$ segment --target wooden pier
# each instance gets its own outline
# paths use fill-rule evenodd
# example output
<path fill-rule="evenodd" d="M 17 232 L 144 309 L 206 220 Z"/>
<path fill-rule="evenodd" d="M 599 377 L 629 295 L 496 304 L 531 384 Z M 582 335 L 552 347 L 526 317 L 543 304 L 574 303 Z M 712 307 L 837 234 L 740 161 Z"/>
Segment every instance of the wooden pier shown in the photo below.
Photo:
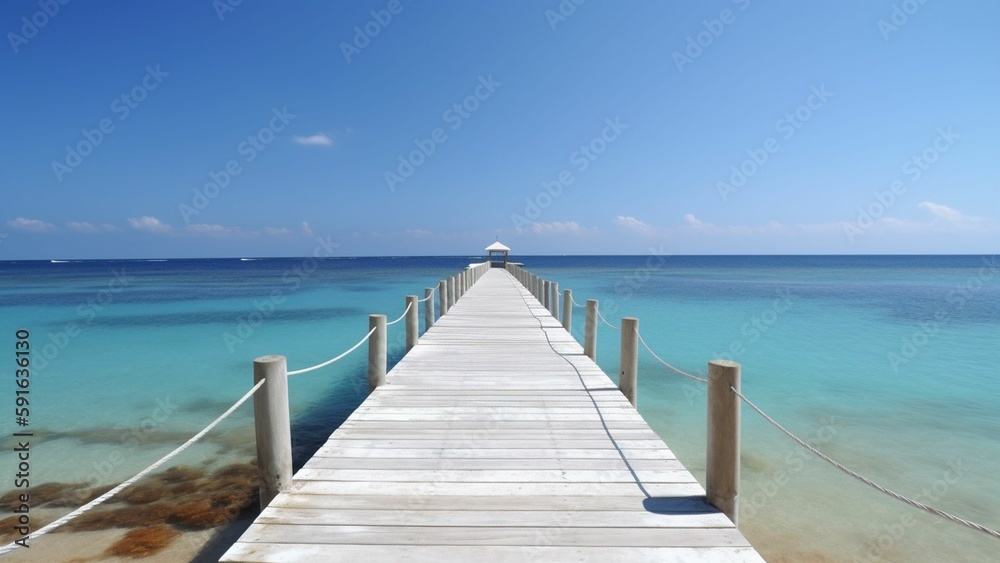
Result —
<path fill-rule="evenodd" d="M 475 561 L 702 561 L 763 562 L 726 514 L 705 503 L 705 491 L 550 311 L 504 268 L 492 268 L 448 308 L 363 403 L 295 476 L 290 488 L 276 495 L 222 561 Z"/>

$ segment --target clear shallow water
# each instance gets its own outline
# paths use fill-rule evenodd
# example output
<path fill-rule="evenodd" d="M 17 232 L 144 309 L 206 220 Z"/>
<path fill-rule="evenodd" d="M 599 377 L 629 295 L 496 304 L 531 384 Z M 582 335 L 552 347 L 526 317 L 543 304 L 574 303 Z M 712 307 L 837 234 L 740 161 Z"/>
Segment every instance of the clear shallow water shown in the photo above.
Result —
<path fill-rule="evenodd" d="M 995 477 L 1000 451 L 1000 279 L 992 257 L 635 257 L 524 257 L 526 267 L 573 290 L 577 302 L 596 297 L 605 315 L 616 325 L 622 316 L 638 316 L 643 337 L 665 360 L 700 375 L 711 357 L 731 357 L 743 365 L 743 392 L 792 431 L 817 442 L 824 451 L 887 486 L 995 528 L 1000 526 L 1000 484 Z M 308 366 L 340 353 L 366 333 L 369 312 L 399 316 L 407 293 L 418 294 L 478 257 L 329 259 L 312 266 L 301 259 L 126 261 L 0 263 L 0 329 L 9 336 L 11 358 L 15 330 L 29 329 L 36 361 L 32 378 L 33 482 L 119 482 L 172 449 L 224 410 L 250 387 L 252 358 L 274 352 L 288 356 L 290 370 Z M 742 529 L 766 555 L 785 554 L 786 560 L 989 561 L 1000 551 L 1000 542 L 912 510 L 856 482 L 806 454 L 749 410 L 744 408 Z M 704 475 L 705 397 L 700 385 L 672 375 L 641 349 L 639 409 L 699 480 Z M 363 349 L 332 367 L 293 378 L 291 388 L 296 456 L 301 463 L 364 397 L 367 384 Z M 246 406 L 177 463 L 244 461 L 253 456 L 252 417 Z M 599 331 L 598 363 L 612 376 L 617 373 L 618 334 L 603 325 Z M 390 343 L 400 355 L 402 324 L 390 328 Z M 10 448 L 3 448 L 0 467 L 15 467 Z M 577 312 L 573 332 L 582 340 L 582 311 Z M 17 430 L 11 418 L 3 422 L 9 434 Z"/>

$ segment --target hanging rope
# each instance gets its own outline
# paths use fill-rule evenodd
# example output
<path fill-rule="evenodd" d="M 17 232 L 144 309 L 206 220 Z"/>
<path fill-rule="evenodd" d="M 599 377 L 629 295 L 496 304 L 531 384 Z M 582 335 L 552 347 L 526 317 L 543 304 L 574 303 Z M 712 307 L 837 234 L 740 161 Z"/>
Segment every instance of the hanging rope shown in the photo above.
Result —
<path fill-rule="evenodd" d="M 708 383 L 707 379 L 685 372 L 673 366 L 660 358 L 646 343 L 637 329 L 635 330 L 638 339 L 651 355 L 662 364 L 671 370 L 682 376 L 704 383 Z"/>
<path fill-rule="evenodd" d="M 36 539 L 62 526 L 103 503 L 129 486 L 135 483 L 187 449 L 220 423 L 251 397 L 267 381 L 263 378 L 255 385 L 240 399 L 221 415 L 194 436 L 162 458 L 122 483 L 93 500 L 31 534 L 31 539 Z M 0 554 L 7 553 L 21 547 L 14 542 L 0 548 Z"/>
<path fill-rule="evenodd" d="M 817 456 L 848 475 L 893 498 L 909 505 L 937 516 L 987 534 L 1000 540 L 1000 532 L 987 527 L 964 519 L 944 511 L 927 505 L 882 486 L 839 463 L 793 434 L 782 426 L 734 388 L 729 388 L 745 403 L 771 424 L 793 440 Z"/>
<path fill-rule="evenodd" d="M 620 327 L 618 327 L 612 324 L 606 319 L 603 316 L 600 312 L 599 307 L 597 310 L 597 314 L 598 316 L 606 325 L 615 330 L 620 330 Z"/>
<path fill-rule="evenodd" d="M 355 350 L 368 340 L 375 331 L 377 327 L 373 327 L 366 336 L 348 350 L 337 356 L 325 362 L 310 367 L 287 372 L 288 376 L 296 375 L 313 371 L 334 363 L 345 357 Z"/>

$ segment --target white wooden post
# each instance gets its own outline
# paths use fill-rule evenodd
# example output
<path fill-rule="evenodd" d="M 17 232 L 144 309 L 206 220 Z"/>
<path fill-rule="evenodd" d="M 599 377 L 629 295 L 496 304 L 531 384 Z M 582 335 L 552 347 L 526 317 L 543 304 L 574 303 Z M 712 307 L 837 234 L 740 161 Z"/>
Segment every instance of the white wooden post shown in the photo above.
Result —
<path fill-rule="evenodd" d="M 425 332 L 429 330 L 433 326 L 435 311 L 433 294 L 435 290 L 432 288 L 425 288 L 424 303 Z"/>
<path fill-rule="evenodd" d="M 627 317 L 622 319 L 621 326 L 619 388 L 633 406 L 637 406 L 637 376 L 638 354 L 638 340 L 637 336 L 638 322 L 636 318 Z"/>
<path fill-rule="evenodd" d="M 369 339 L 369 352 L 368 356 L 369 364 L 369 394 L 378 387 L 384 384 L 386 375 L 386 367 L 387 363 L 386 356 L 387 346 L 386 315 L 371 314 L 369 318 L 369 330 L 376 329 Z"/>
<path fill-rule="evenodd" d="M 255 419 L 255 427 L 260 488 L 260 499 L 261 509 L 265 508 L 278 493 L 289 490 L 292 482 L 292 465 L 290 419 L 288 401 L 287 368 L 286 357 L 278 355 L 270 355 L 256 358 L 253 363 L 253 377 L 255 386 L 262 378 L 267 380 L 255 394 L 253 399 Z"/>
<path fill-rule="evenodd" d="M 559 319 L 559 297 L 558 282 L 552 281 L 550 285 L 549 308 L 550 312 L 554 318 Z"/>
<path fill-rule="evenodd" d="M 727 515 L 734 524 L 738 524 L 740 469 L 740 400 L 733 390 L 740 391 L 741 368 L 739 363 L 726 360 L 711 360 L 708 365 L 708 382 L 707 386 L 708 412 L 706 474 L 706 487 L 707 501 Z"/>
<path fill-rule="evenodd" d="M 405 300 L 407 309 L 405 321 L 406 327 L 406 352 L 410 351 L 413 347 L 417 345 L 419 334 L 419 316 L 418 311 L 419 305 L 417 301 L 418 297 L 415 295 L 407 295 Z"/>
<path fill-rule="evenodd" d="M 541 300 L 543 305 L 546 309 L 550 309 L 549 304 L 549 300 L 551 287 L 551 283 L 549 280 L 545 280 L 543 286 L 543 295 Z"/>
<path fill-rule="evenodd" d="M 585 319 L 584 352 L 592 361 L 596 362 L 597 323 L 598 301 L 593 299 L 586 300 Z"/>
<path fill-rule="evenodd" d="M 571 333 L 572 321 L 572 313 L 573 309 L 572 300 L 572 293 L 570 289 L 564 289 L 563 294 L 562 321 L 563 328 L 568 332 Z"/>
<path fill-rule="evenodd" d="M 438 285 L 439 314 L 439 318 L 447 313 L 448 308 L 447 297 L 447 283 L 445 280 L 441 280 Z"/>

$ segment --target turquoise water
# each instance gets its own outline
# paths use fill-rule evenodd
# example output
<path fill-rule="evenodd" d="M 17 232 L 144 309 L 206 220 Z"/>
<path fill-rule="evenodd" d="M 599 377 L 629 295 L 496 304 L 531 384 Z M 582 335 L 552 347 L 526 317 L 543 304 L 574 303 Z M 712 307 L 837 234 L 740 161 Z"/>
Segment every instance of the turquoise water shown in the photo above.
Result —
<path fill-rule="evenodd" d="M 624 315 L 638 317 L 642 336 L 665 361 L 702 376 L 708 359 L 726 357 L 742 363 L 744 393 L 785 426 L 835 458 L 890 488 L 995 528 L 1000 527 L 1000 485 L 995 477 L 1000 450 L 1000 281 L 994 257 L 670 257 L 655 255 L 628 257 L 523 257 L 527 269 L 572 289 L 577 302 L 599 298 L 604 315 L 616 326 Z M 333 259 L 122 261 L 0 263 L 2 326 L 13 358 L 16 330 L 28 329 L 35 361 L 31 381 L 32 481 L 115 483 L 132 475 L 202 428 L 250 388 L 252 358 L 267 354 L 286 354 L 290 370 L 312 365 L 342 352 L 367 332 L 368 313 L 401 314 L 406 294 L 416 294 L 479 257 Z M 770 561 L 995 561 L 1000 541 L 919 512 L 866 487 L 806 453 L 748 409 L 744 407 L 741 528 Z M 640 349 L 639 409 L 697 478 L 704 478 L 705 396 L 700 384 L 676 376 Z M 300 464 L 364 397 L 367 387 L 364 349 L 329 368 L 291 379 L 295 454 Z M 245 461 L 253 456 L 252 419 L 249 404 L 176 461 L 182 463 Z M 603 325 L 599 330 L 598 362 L 613 378 L 618 370 L 618 333 Z M 402 324 L 390 328 L 390 355 L 397 359 L 402 351 Z M 15 468 L 11 448 L 4 448 L 0 467 Z M 573 332 L 582 341 L 582 310 L 576 310 Z M 19 430 L 12 416 L 3 421 L 8 434 Z"/>

